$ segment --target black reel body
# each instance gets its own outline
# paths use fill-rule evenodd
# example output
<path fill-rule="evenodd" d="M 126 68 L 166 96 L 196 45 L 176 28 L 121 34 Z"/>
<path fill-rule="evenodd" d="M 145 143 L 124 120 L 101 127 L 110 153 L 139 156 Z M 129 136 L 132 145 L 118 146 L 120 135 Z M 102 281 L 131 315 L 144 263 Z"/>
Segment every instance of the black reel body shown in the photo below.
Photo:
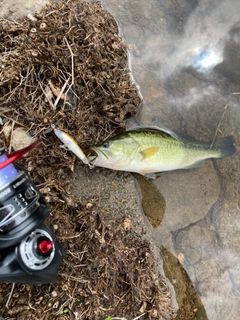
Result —
<path fill-rule="evenodd" d="M 36 284 L 49 283 L 56 281 L 58 269 L 62 261 L 65 256 L 65 252 L 60 243 L 44 221 L 49 213 L 49 205 L 43 196 L 32 182 L 27 173 L 23 170 L 16 170 L 13 164 L 9 164 L 0 170 L 0 281 L 8 282 Z M 0 163 L 6 162 L 7 157 L 1 149 L 0 159 Z"/>

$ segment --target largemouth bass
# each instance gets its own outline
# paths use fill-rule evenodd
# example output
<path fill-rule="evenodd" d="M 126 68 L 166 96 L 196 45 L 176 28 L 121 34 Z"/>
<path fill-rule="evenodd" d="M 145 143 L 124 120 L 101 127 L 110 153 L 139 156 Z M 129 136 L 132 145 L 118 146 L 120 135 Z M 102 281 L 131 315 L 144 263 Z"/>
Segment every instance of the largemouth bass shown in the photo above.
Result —
<path fill-rule="evenodd" d="M 91 147 L 90 150 L 96 155 L 95 159 L 90 157 L 89 159 L 93 165 L 116 170 L 135 172 L 150 177 L 154 177 L 154 173 L 174 170 L 179 169 L 186 169 L 201 166 L 205 159 L 214 158 L 220 158 L 234 154 L 236 150 L 234 144 L 234 140 L 232 136 L 217 139 L 212 147 L 210 143 L 199 142 L 184 138 L 177 139 L 169 134 L 165 132 L 154 130 L 142 130 L 140 131 L 129 131 L 113 137 L 99 145 Z"/>

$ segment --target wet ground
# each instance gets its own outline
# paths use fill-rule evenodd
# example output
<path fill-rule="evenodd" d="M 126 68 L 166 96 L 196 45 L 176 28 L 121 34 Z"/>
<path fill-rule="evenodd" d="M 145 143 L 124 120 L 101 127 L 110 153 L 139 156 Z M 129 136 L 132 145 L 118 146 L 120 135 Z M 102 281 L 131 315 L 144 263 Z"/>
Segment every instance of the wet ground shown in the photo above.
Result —
<path fill-rule="evenodd" d="M 157 248 L 151 240 L 150 226 L 141 209 L 140 196 L 134 180 L 130 175 L 108 171 L 90 170 L 76 159 L 73 154 L 60 147 L 60 142 L 54 134 L 50 124 L 54 124 L 74 137 L 85 151 L 89 145 L 101 141 L 124 125 L 124 120 L 136 114 L 140 99 L 132 83 L 129 75 L 126 49 L 119 36 L 116 22 L 107 11 L 102 10 L 100 3 L 81 3 L 76 1 L 54 3 L 34 16 L 29 14 L 27 19 L 17 21 L 24 11 L 8 12 L 12 20 L 1 19 L 1 71 L 0 75 L 1 97 L 1 144 L 6 146 L 9 152 L 29 145 L 36 136 L 42 139 L 42 145 L 17 162 L 18 166 L 29 170 L 31 178 L 49 202 L 51 208 L 48 223 L 66 250 L 66 257 L 59 271 L 56 283 L 41 285 L 12 285 L 8 283 L 0 283 L 0 303 L 1 311 L 6 319 L 82 319 L 111 319 L 115 316 L 124 319 L 140 318 L 145 319 L 172 319 L 177 308 L 174 292 L 170 283 L 164 276 L 161 257 Z M 25 8 L 17 1 L 15 9 L 36 10 L 35 6 L 29 8 L 27 3 Z M 193 300 L 190 306 L 190 314 L 194 316 L 195 305 Z M 11 3 L 7 2 L 3 8 L 11 10 Z M 12 282 L 17 279 L 12 275 Z M 0 264 L 4 261 L 1 255 Z"/>
<path fill-rule="evenodd" d="M 235 10 L 239 10 L 239 3 L 235 1 L 142 1 L 117 1 L 104 0 L 104 5 L 112 13 L 119 23 L 124 38 L 128 46 L 133 75 L 145 103 L 136 119 L 146 126 L 152 124 L 166 127 L 176 132 L 181 132 L 198 140 L 211 142 L 220 137 L 233 135 L 238 151 L 240 143 L 239 131 L 240 119 L 239 99 L 240 85 L 239 78 L 240 64 L 240 38 L 239 17 Z M 234 156 L 220 160 L 208 161 L 201 167 L 193 170 L 167 173 L 154 181 L 155 186 L 161 195 L 150 213 L 150 221 L 153 221 L 155 242 L 158 246 L 162 245 L 178 258 L 188 274 L 204 305 L 208 319 L 235 319 L 239 318 L 239 230 L 239 156 L 237 152 Z M 166 267 L 171 270 L 172 264 L 168 262 Z M 156 220 L 160 224 L 155 228 Z"/>

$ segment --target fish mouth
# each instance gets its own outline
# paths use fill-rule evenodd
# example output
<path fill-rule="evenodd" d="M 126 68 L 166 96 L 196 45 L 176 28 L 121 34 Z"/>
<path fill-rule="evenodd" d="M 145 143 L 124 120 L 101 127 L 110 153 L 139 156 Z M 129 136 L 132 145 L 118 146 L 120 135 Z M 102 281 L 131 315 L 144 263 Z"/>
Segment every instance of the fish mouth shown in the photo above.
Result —
<path fill-rule="evenodd" d="M 91 147 L 89 148 L 91 152 L 91 156 L 88 157 L 89 160 L 92 165 L 94 165 L 96 162 L 98 158 L 102 159 L 106 158 L 104 159 L 108 160 L 108 156 L 102 151 L 97 148 L 93 147 Z"/>

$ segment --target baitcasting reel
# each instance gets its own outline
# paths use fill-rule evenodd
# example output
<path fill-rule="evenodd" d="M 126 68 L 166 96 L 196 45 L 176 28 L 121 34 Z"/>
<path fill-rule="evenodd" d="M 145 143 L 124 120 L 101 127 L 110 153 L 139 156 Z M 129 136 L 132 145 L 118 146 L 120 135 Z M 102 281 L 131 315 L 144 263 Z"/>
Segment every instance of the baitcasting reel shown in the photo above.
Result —
<path fill-rule="evenodd" d="M 58 269 L 62 261 L 65 256 L 65 252 L 61 245 L 44 221 L 49 213 L 49 205 L 43 196 L 31 181 L 27 173 L 23 170 L 16 169 L 12 163 L 24 154 L 40 143 L 40 139 L 24 149 L 6 155 L 4 148 L 0 149 L 0 281 L 5 282 L 32 284 L 37 284 L 50 283 L 56 281 Z"/>

